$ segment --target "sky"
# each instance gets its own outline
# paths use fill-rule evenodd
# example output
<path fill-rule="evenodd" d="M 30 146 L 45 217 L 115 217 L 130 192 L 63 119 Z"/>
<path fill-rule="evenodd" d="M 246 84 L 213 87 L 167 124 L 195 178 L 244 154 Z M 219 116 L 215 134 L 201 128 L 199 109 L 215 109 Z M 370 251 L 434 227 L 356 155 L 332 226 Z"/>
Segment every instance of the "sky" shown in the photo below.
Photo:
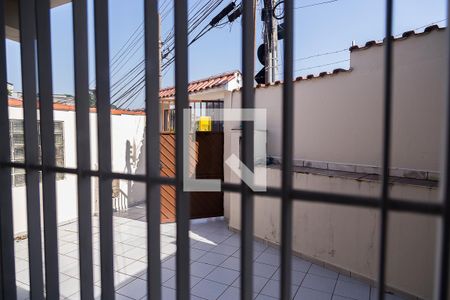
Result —
<path fill-rule="evenodd" d="M 310 74 L 314 74 L 340 67 L 348 67 L 349 52 L 345 51 L 355 42 L 361 45 L 370 40 L 380 40 L 384 37 L 385 4 L 383 0 L 336 0 L 332 2 L 324 0 L 294 0 L 295 6 L 294 16 L 295 20 L 294 37 L 294 68 L 296 76 Z M 241 69 L 241 22 L 239 18 L 232 24 L 226 24 L 221 28 L 214 28 L 189 47 L 189 81 L 204 78 L 228 71 Z M 52 54 L 54 93 L 74 94 L 73 59 L 72 8 L 70 3 L 53 9 L 51 13 Z M 446 25 L 446 0 L 394 0 L 394 33 L 398 34 L 413 29 L 423 30 L 424 26 L 436 23 L 442 26 Z M 143 0 L 110 0 L 110 57 L 113 58 L 131 35 L 143 21 Z M 13 83 L 16 91 L 21 91 L 20 46 L 17 42 L 7 40 L 7 62 L 8 82 Z M 122 76 L 142 59 L 144 49 L 139 43 L 132 54 L 122 61 L 124 66 L 112 68 L 112 84 L 119 85 Z M 89 49 L 90 67 L 90 83 L 95 87 L 93 12 L 93 0 L 88 0 Z M 163 41 L 173 25 L 173 12 L 170 8 L 174 0 L 160 0 L 160 6 L 167 15 L 163 20 L 161 26 L 161 34 Z M 173 63 L 163 74 L 162 87 L 173 85 Z M 260 9 L 258 9 L 256 30 L 257 46 L 261 43 L 262 29 L 260 18 Z M 232 0 L 222 0 L 221 6 L 205 19 L 206 23 L 219 12 L 221 8 L 229 4 Z M 138 97 L 130 108 L 143 107 L 143 99 Z M 189 8 L 199 1 L 204 6 L 210 0 L 189 0 Z M 263 67 L 257 61 L 255 69 L 255 73 Z M 323 2 L 328 2 L 317 6 L 301 7 Z M 331 52 L 338 53 L 315 56 Z M 282 50 L 282 42 L 280 42 L 280 53 Z M 311 56 L 316 57 L 304 59 Z"/>

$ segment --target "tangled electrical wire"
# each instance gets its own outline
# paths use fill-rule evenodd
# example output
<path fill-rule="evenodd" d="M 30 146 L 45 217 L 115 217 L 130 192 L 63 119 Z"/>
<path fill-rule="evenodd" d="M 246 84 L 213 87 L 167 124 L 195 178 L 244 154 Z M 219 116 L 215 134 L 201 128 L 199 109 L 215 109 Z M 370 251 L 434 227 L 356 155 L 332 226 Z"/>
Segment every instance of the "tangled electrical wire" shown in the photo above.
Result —
<path fill-rule="evenodd" d="M 143 93 L 145 86 L 145 62 L 143 56 L 142 59 L 135 66 L 130 69 L 120 78 L 115 81 L 111 88 L 111 93 L 112 105 L 122 108 L 129 108 L 139 97 Z M 189 42 L 187 46 L 190 46 L 201 38 L 213 29 L 222 27 L 229 23 L 231 23 L 239 17 L 241 12 L 241 5 L 237 5 L 232 1 L 217 15 L 199 31 L 195 35 Z M 192 12 L 201 4 L 202 0 L 198 0 L 191 8 L 192 15 L 189 19 L 188 36 L 192 35 L 201 24 L 203 24 L 207 17 L 213 13 L 224 0 L 208 1 L 208 4 L 199 8 L 196 12 Z M 161 73 L 165 74 L 169 71 L 169 66 L 174 62 L 175 58 L 174 52 L 175 48 L 174 33 L 174 27 L 167 34 L 163 42 Z M 115 76 L 122 68 L 117 66 L 112 72 L 112 76 Z M 128 46 L 126 49 L 129 53 L 133 47 Z M 221 22 L 220 21 L 228 15 L 228 20 Z"/>

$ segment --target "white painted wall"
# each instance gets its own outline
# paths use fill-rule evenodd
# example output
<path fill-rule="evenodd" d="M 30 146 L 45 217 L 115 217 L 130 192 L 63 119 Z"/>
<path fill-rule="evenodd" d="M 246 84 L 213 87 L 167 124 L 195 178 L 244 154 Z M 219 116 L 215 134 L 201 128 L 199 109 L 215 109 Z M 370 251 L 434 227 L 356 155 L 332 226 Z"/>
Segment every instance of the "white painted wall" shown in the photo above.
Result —
<path fill-rule="evenodd" d="M 372 283 L 377 279 L 379 242 L 379 214 L 377 210 L 306 202 L 295 202 L 293 209 L 293 251 L 320 264 L 334 268 L 350 276 L 365 279 Z M 435 269 L 436 237 L 437 221 L 435 217 L 400 213 L 390 213 L 389 221 L 387 263 L 387 283 L 392 290 L 426 299 L 432 299 Z M 294 187 L 298 189 L 370 196 L 379 196 L 380 183 L 372 181 L 358 181 L 353 179 L 298 173 L 294 173 Z M 275 244 L 280 244 L 280 199 L 257 196 L 255 200 L 254 217 L 254 235 Z M 429 188 L 400 184 L 390 186 L 390 194 L 394 197 L 424 201 L 435 201 L 438 192 L 436 188 Z M 231 212 L 229 216 L 229 227 L 240 230 L 240 194 L 231 194 L 229 203 Z M 267 180 L 273 186 L 280 187 L 281 172 L 277 169 L 268 169 Z"/>
<path fill-rule="evenodd" d="M 383 46 L 375 46 L 369 49 L 353 51 L 350 58 L 352 71 L 324 77 L 294 82 L 295 101 L 294 114 L 294 159 L 368 166 L 377 166 L 381 164 L 383 108 Z M 440 167 L 440 154 L 446 81 L 445 77 L 446 31 L 434 31 L 430 33 L 394 42 L 394 82 L 392 149 L 392 168 L 438 172 Z M 379 219 L 376 211 L 372 210 L 321 204 L 295 203 L 294 208 L 294 229 L 293 251 L 345 271 L 375 281 L 377 272 Z M 392 288 L 425 299 L 432 299 L 435 251 L 436 220 L 430 217 L 392 213 L 390 221 L 387 281 Z M 350 179 L 295 173 L 294 186 L 302 189 L 351 194 L 378 195 L 381 187 L 375 182 L 363 182 Z M 256 107 L 268 109 L 268 154 L 277 157 L 281 156 L 282 127 L 282 85 L 256 89 Z M 279 200 L 257 197 L 255 201 L 255 235 L 278 244 L 280 236 L 280 217 Z M 393 196 L 424 201 L 436 201 L 438 189 L 396 184 L 389 188 Z M 225 193 L 225 214 L 232 228 L 240 229 L 240 200 L 237 194 Z M 227 123 L 225 127 L 224 159 L 236 150 L 237 139 L 232 140 L 232 129 L 239 125 Z M 225 108 L 241 106 L 241 93 L 237 90 L 225 99 Z M 280 186 L 281 178 L 279 170 L 268 170 L 269 185 Z M 225 167 L 225 181 L 237 182 L 236 177 Z"/>
<path fill-rule="evenodd" d="M 369 49 L 351 52 L 351 72 L 320 78 L 295 82 L 294 87 L 295 99 L 294 158 L 298 159 L 378 166 L 381 161 L 383 87 L 383 46 L 375 46 Z M 432 171 L 439 171 L 440 145 L 445 88 L 445 31 L 435 32 L 394 42 L 394 67 L 393 132 L 392 167 Z M 256 107 L 268 109 L 268 154 L 275 156 L 281 156 L 281 110 L 282 85 L 255 89 Z M 238 91 L 226 98 L 226 107 L 240 107 L 242 93 Z M 237 125 L 228 123 L 229 130 Z"/>
<path fill-rule="evenodd" d="M 135 144 L 139 152 L 144 133 L 145 121 L 145 116 L 137 115 L 111 115 L 112 139 L 112 167 L 114 172 L 125 172 L 127 163 L 125 158 L 126 142 L 128 140 Z M 57 194 L 57 213 L 58 222 L 61 223 L 76 219 L 78 215 L 77 208 L 77 181 L 76 176 L 66 174 L 64 180 L 58 180 L 56 184 Z M 65 167 L 76 168 L 76 146 L 75 115 L 75 111 L 64 111 L 54 110 L 54 117 L 55 121 L 64 121 L 65 159 Z M 19 234 L 26 233 L 27 229 L 26 216 L 26 207 L 25 186 L 12 187 L 13 201 L 14 234 Z M 95 113 L 90 113 L 91 139 L 91 163 L 92 169 L 98 169 L 98 153 L 97 130 L 97 122 Z M 11 107 L 9 109 L 10 119 L 23 119 L 23 112 L 21 108 Z M 97 193 L 98 190 L 97 183 L 99 181 L 92 179 L 92 201 L 93 213 L 96 209 Z M 121 181 L 121 188 L 125 194 L 128 194 L 128 190 L 133 184 L 128 185 L 126 181 Z M 131 172 L 136 171 L 131 168 Z M 132 202 L 133 198 L 128 200 Z"/>

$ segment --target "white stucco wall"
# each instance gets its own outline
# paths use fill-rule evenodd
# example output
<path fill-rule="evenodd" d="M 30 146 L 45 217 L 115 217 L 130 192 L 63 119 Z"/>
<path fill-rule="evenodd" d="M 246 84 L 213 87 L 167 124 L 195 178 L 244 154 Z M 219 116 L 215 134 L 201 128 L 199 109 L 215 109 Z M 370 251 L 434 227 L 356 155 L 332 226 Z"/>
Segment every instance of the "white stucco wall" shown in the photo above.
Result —
<path fill-rule="evenodd" d="M 377 210 L 344 206 L 295 201 L 293 209 L 293 251 L 328 267 L 333 267 L 347 275 L 365 279 L 372 283 L 377 279 L 379 244 L 379 214 Z M 425 299 L 432 299 L 434 285 L 437 219 L 429 216 L 400 213 L 390 213 L 389 222 L 387 262 L 387 283 L 391 290 Z M 372 181 L 358 181 L 353 179 L 298 173 L 294 173 L 294 187 L 298 189 L 370 196 L 379 196 L 380 183 Z M 257 196 L 255 200 L 254 217 L 254 232 L 255 236 L 275 244 L 280 244 L 281 205 L 279 199 Z M 397 184 L 390 186 L 390 193 L 393 197 L 425 201 L 435 201 L 438 192 L 436 188 L 428 188 L 410 185 Z M 240 230 L 240 194 L 231 194 L 230 201 L 229 227 Z M 277 169 L 268 169 L 267 180 L 274 186 L 280 187 L 281 172 Z"/>
<path fill-rule="evenodd" d="M 374 46 L 368 49 L 352 51 L 351 56 L 351 72 L 294 82 L 294 159 L 367 166 L 377 166 L 381 164 L 383 108 L 383 46 Z M 435 172 L 439 172 L 446 78 L 445 71 L 446 31 L 434 31 L 430 33 L 394 42 L 392 161 L 390 167 Z M 293 251 L 345 271 L 375 281 L 377 274 L 379 216 L 375 210 L 320 204 L 296 203 L 294 207 L 293 240 Z M 425 299 L 431 299 L 434 282 L 434 268 L 436 233 L 436 219 L 419 215 L 392 213 L 390 219 L 387 282 L 391 288 Z M 379 195 L 380 189 L 379 183 L 308 174 L 295 173 L 294 178 L 295 188 L 350 194 Z M 282 85 L 255 89 L 256 107 L 268 109 L 268 155 L 280 158 L 282 141 Z M 255 201 L 255 235 L 274 243 L 279 243 L 280 225 L 280 202 L 275 199 L 257 197 Z M 395 184 L 389 188 L 393 196 L 424 201 L 437 201 L 437 188 Z M 238 194 L 225 193 L 225 214 L 232 228 L 240 229 L 240 203 Z M 235 151 L 237 140 L 232 141 L 232 129 L 239 125 L 227 123 L 225 127 L 224 159 Z M 225 99 L 225 107 L 241 107 L 241 93 L 237 90 Z M 280 171 L 271 169 L 268 173 L 268 183 L 276 187 L 281 183 Z M 224 172 L 226 181 L 236 182 L 236 178 L 227 167 Z"/>
<path fill-rule="evenodd" d="M 294 109 L 294 159 L 301 159 L 376 166 L 380 165 L 381 159 L 383 91 L 383 46 L 375 46 L 369 49 L 351 52 L 351 72 L 295 82 L 294 87 L 295 98 Z M 445 31 L 435 32 L 394 42 L 394 73 L 393 79 L 394 91 L 393 106 L 392 167 L 433 171 L 439 171 L 440 144 L 445 87 Z M 255 89 L 256 107 L 268 109 L 268 153 L 273 156 L 281 156 L 282 85 Z M 226 98 L 225 107 L 240 107 L 241 95 L 239 90 Z"/>
<path fill-rule="evenodd" d="M 113 171 L 121 172 L 125 172 L 127 163 L 125 157 L 126 145 L 127 139 L 132 144 L 136 144 L 138 151 L 142 141 L 144 132 L 145 120 L 145 116 L 135 115 L 111 115 L 112 141 L 112 165 Z M 58 222 L 62 223 L 76 219 L 78 215 L 77 200 L 77 178 L 73 175 L 66 174 L 63 180 L 57 180 L 56 184 L 57 194 L 57 214 Z M 64 151 L 65 167 L 72 168 L 76 168 L 76 147 L 75 112 L 71 111 L 64 111 L 54 110 L 54 117 L 55 121 L 64 121 Z M 19 234 L 26 233 L 27 229 L 26 216 L 26 207 L 25 186 L 13 187 L 12 186 L 13 202 L 14 234 Z M 91 163 L 92 169 L 98 169 L 98 153 L 97 130 L 97 122 L 95 113 L 90 113 L 91 139 Z M 94 179 L 92 181 L 92 202 L 93 212 L 95 213 L 97 207 L 96 202 L 97 201 L 98 181 Z M 10 119 L 23 119 L 23 112 L 21 108 L 10 107 L 9 110 Z M 128 185 L 128 182 L 122 181 L 121 188 L 125 194 L 128 194 L 128 188 L 133 186 L 132 184 Z"/>

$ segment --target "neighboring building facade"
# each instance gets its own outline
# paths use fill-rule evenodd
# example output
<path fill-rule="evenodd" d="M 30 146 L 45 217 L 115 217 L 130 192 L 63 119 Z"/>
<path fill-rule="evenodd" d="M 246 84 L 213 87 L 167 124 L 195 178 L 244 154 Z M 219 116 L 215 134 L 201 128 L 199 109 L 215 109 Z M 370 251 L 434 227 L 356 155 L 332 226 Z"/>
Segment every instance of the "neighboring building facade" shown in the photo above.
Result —
<path fill-rule="evenodd" d="M 139 155 L 142 146 L 145 126 L 145 114 L 141 111 L 111 110 L 112 166 L 114 172 L 134 173 L 136 169 L 136 159 Z M 56 165 L 61 167 L 76 168 L 76 147 L 75 106 L 66 104 L 54 103 Z M 77 219 L 77 191 L 76 176 L 68 174 L 57 174 L 56 178 L 58 223 L 63 223 Z M 9 105 L 11 152 L 11 161 L 24 162 L 24 145 L 22 100 L 9 98 Z M 26 217 L 25 177 L 23 169 L 12 169 L 12 179 L 14 230 L 15 236 L 27 232 Z M 90 117 L 91 139 L 91 169 L 98 169 L 97 124 L 95 109 L 91 109 Z M 134 183 L 123 181 L 113 181 L 113 189 L 117 197 L 121 197 L 128 201 L 128 192 Z M 98 212 L 98 180 L 92 179 L 92 201 L 93 213 Z"/>
<path fill-rule="evenodd" d="M 217 109 L 222 108 L 225 100 L 229 97 L 233 90 L 241 87 L 242 83 L 241 75 L 239 71 L 233 71 L 190 82 L 188 86 L 189 98 L 189 104 L 192 114 L 192 122 L 197 123 L 202 116 L 209 116 L 214 117 L 214 113 L 217 113 Z M 174 133 L 175 129 L 175 87 L 170 87 L 160 90 L 160 129 L 161 133 L 166 134 Z M 145 201 L 146 194 L 145 185 L 141 183 L 136 183 L 131 190 L 129 194 L 130 204 L 137 204 Z M 145 156 L 141 155 L 137 160 L 136 172 L 140 174 L 145 174 Z M 212 127 L 212 131 L 219 132 L 223 132 L 224 122 L 213 122 Z M 167 150 L 162 149 L 163 153 Z M 162 167 L 165 167 L 164 162 Z"/>
<path fill-rule="evenodd" d="M 225 98 L 229 97 L 232 91 L 241 87 L 242 83 L 241 73 L 238 71 L 231 71 L 206 78 L 190 82 L 188 86 L 189 100 L 189 105 L 192 110 L 193 119 L 198 121 L 201 116 L 209 116 L 214 117 L 214 110 L 223 108 L 223 103 Z M 161 132 L 173 132 L 175 127 L 175 87 L 168 87 L 170 88 L 165 88 L 160 91 L 161 127 Z M 222 131 L 223 127 L 222 123 L 216 122 L 213 126 L 213 131 Z"/>

